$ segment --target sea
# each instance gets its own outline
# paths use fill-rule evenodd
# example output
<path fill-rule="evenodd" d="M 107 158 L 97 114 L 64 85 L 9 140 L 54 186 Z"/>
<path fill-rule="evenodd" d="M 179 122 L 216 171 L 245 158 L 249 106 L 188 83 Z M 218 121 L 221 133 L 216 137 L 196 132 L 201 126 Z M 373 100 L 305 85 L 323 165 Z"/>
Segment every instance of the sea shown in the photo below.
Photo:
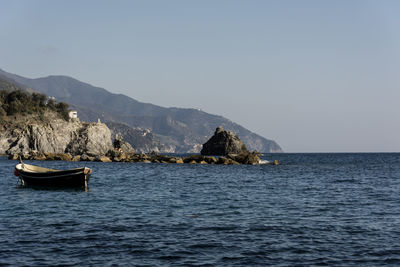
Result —
<path fill-rule="evenodd" d="M 88 191 L 73 189 L 40 189 L 21 187 L 13 172 L 16 162 L 0 156 L 0 266 L 400 266 L 400 153 L 356 153 L 296 154 L 284 153 L 279 154 L 264 154 L 263 160 L 278 160 L 281 164 L 277 166 L 269 165 L 213 165 L 40 161 L 25 161 L 32 164 L 59 169 L 66 169 L 86 166 L 93 169 Z"/>

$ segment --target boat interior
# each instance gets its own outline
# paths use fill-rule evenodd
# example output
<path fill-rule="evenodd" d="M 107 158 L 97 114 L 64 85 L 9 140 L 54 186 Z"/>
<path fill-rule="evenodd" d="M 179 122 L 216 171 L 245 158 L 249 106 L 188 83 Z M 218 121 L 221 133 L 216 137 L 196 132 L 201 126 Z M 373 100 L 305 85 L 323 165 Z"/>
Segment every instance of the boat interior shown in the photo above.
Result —
<path fill-rule="evenodd" d="M 18 170 L 22 170 L 26 172 L 38 172 L 42 173 L 46 172 L 50 172 L 61 171 L 59 170 L 53 169 L 36 166 L 28 164 L 22 163 L 18 164 L 16 166 L 17 171 Z"/>

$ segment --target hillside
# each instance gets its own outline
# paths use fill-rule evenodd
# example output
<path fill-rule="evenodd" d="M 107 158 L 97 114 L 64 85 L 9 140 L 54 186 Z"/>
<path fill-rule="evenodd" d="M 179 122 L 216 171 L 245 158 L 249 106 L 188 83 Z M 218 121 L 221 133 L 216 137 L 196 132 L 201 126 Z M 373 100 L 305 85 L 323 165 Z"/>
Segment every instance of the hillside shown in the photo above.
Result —
<path fill-rule="evenodd" d="M 80 119 L 88 121 L 96 121 L 100 118 L 103 121 L 122 123 L 131 127 L 149 129 L 154 136 L 166 146 L 168 151 L 183 153 L 188 152 L 199 152 L 203 143 L 212 135 L 216 127 L 221 126 L 228 130 L 235 132 L 245 143 L 250 150 L 257 150 L 263 152 L 281 152 L 282 150 L 276 142 L 264 138 L 221 116 L 210 114 L 196 109 L 166 108 L 147 103 L 143 103 L 122 94 L 114 94 L 102 88 L 96 87 L 69 77 L 63 76 L 51 76 L 43 78 L 31 79 L 8 73 L 0 70 L 0 75 L 25 86 L 54 97 L 59 101 L 67 102 L 72 107 L 78 110 Z"/>
<path fill-rule="evenodd" d="M 68 104 L 61 102 L 57 103 L 52 99 L 47 99 L 46 95 L 38 93 L 29 93 L 16 85 L 0 78 L 0 121 L 14 120 L 16 116 L 21 116 L 32 115 L 43 119 L 43 115 L 47 112 L 54 112 L 56 116 L 65 120 L 69 120 L 68 113 Z M 14 118 L 10 118 L 10 116 L 14 116 Z"/>
<path fill-rule="evenodd" d="M 21 90 L 21 88 L 20 88 L 14 84 L 6 80 L 1 78 L 1 75 L 0 77 L 0 90 L 11 91 Z"/>
<path fill-rule="evenodd" d="M 125 141 L 131 144 L 134 149 L 136 153 L 150 153 L 154 151 L 157 152 L 173 152 L 172 149 L 167 147 L 158 140 L 149 130 L 145 129 L 137 128 L 133 128 L 125 124 L 114 122 L 109 121 L 105 123 L 112 132 L 112 139 L 114 140 L 117 135 L 122 136 Z"/>

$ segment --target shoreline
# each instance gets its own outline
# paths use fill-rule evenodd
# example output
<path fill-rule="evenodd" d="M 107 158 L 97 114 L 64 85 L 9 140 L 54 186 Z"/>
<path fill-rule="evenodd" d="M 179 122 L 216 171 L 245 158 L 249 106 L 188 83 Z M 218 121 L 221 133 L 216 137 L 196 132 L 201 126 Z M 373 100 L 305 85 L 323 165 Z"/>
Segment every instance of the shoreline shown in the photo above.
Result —
<path fill-rule="evenodd" d="M 57 160 L 63 161 L 84 162 L 113 162 L 142 163 L 159 163 L 182 164 L 208 164 L 231 165 L 262 165 L 269 164 L 276 165 L 280 164 L 276 160 L 271 162 L 259 159 L 259 153 L 235 154 L 230 154 L 226 156 L 207 156 L 195 154 L 182 157 L 178 156 L 162 155 L 154 153 L 150 154 L 122 153 L 124 152 L 112 151 L 106 155 L 90 156 L 85 154 L 72 156 L 74 155 L 63 153 L 43 153 L 21 154 L 3 155 L 8 157 L 9 160 L 18 160 L 20 156 L 22 160 L 58 161 Z"/>

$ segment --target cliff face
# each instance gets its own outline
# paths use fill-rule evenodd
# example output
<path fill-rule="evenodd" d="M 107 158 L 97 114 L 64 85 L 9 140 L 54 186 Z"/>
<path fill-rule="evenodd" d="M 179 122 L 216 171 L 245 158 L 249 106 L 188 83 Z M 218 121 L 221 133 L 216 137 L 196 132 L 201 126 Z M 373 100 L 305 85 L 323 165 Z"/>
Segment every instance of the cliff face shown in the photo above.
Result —
<path fill-rule="evenodd" d="M 102 155 L 106 154 L 108 150 L 112 149 L 111 132 L 105 124 L 99 123 L 83 123 L 78 121 L 72 122 L 68 122 L 60 119 L 56 119 L 49 122 L 36 122 L 27 124 L 24 126 L 20 124 L 16 125 L 11 124 L 3 125 L 0 129 L 0 154 L 30 153 L 35 151 L 39 152 L 62 153 L 69 153 L 73 155 L 77 155 L 86 154 L 90 156 Z"/>

